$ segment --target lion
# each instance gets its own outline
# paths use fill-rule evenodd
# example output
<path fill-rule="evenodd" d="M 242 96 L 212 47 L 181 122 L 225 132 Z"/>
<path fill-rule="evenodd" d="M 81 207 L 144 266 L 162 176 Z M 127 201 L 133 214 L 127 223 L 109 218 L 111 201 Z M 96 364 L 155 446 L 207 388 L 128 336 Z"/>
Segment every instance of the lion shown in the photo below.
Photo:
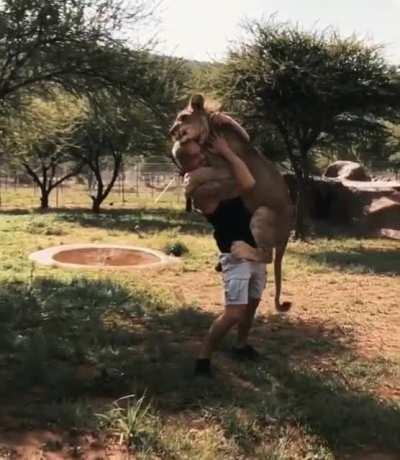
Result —
<path fill-rule="evenodd" d="M 205 102 L 202 95 L 196 95 L 191 98 L 188 106 L 178 114 L 169 133 L 176 142 L 173 152 L 174 159 L 181 169 L 181 173 L 185 173 L 185 159 L 180 153 L 185 150 L 178 147 L 193 140 L 200 146 L 207 159 L 207 166 L 199 168 L 193 175 L 196 184 L 190 192 L 191 196 L 195 201 L 197 191 L 202 187 L 209 187 L 221 194 L 219 199 L 224 200 L 231 195 L 234 182 L 225 160 L 219 156 L 207 153 L 213 135 L 220 135 L 224 137 L 233 151 L 244 161 L 255 179 L 255 185 L 253 189 L 241 194 L 244 204 L 252 214 L 250 228 L 258 247 L 263 249 L 274 248 L 275 296 L 275 306 L 278 311 L 287 311 L 291 306 L 290 302 L 280 302 L 282 275 L 282 261 L 290 234 L 293 210 L 289 192 L 283 177 L 273 163 L 266 158 L 255 148 L 251 144 L 247 132 L 234 120 L 226 114 L 219 112 L 210 112 L 205 109 Z"/>

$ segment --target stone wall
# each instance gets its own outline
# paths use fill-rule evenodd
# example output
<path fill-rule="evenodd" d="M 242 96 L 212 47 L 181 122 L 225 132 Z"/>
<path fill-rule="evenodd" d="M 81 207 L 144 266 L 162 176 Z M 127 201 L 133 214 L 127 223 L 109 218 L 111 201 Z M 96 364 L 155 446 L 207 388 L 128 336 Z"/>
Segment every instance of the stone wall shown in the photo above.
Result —
<path fill-rule="evenodd" d="M 308 216 L 313 220 L 322 221 L 333 226 L 347 227 L 351 229 L 356 229 L 362 234 L 368 235 L 375 234 L 382 234 L 381 229 L 392 229 L 400 233 L 400 181 L 385 182 L 369 181 L 354 181 L 340 178 L 312 177 L 308 184 L 306 198 Z M 286 175 L 285 178 L 288 184 L 293 200 L 296 200 L 296 183 L 294 175 Z"/>

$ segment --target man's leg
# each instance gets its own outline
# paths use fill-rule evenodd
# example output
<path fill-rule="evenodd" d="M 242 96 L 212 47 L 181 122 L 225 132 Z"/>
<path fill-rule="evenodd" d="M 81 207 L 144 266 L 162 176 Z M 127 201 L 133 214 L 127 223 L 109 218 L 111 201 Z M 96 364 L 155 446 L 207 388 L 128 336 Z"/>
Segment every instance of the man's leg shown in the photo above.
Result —
<path fill-rule="evenodd" d="M 248 344 L 248 338 L 253 322 L 256 310 L 259 304 L 266 285 L 266 265 L 262 263 L 251 263 L 251 269 L 252 275 L 249 282 L 249 296 L 248 303 L 241 321 L 238 324 L 238 342 L 237 346 L 233 348 L 233 352 L 236 357 L 244 359 L 256 359 L 259 355 L 257 351 L 252 346 Z"/>
<path fill-rule="evenodd" d="M 260 299 L 250 299 L 248 304 L 246 306 L 242 317 L 238 325 L 237 347 L 242 348 L 247 345 L 249 333 L 252 326 L 256 310 L 260 302 Z"/>
<path fill-rule="evenodd" d="M 217 318 L 211 326 L 205 338 L 199 357 L 197 361 L 195 370 L 197 374 L 210 374 L 210 359 L 212 354 L 220 340 L 227 334 L 230 329 L 238 324 L 243 318 L 247 307 L 249 295 L 249 287 L 250 273 L 248 264 L 236 259 L 230 254 L 225 254 L 220 256 L 220 260 L 223 268 L 223 276 L 225 300 L 225 308 L 224 313 Z"/>
<path fill-rule="evenodd" d="M 203 359 L 210 359 L 213 352 L 220 341 L 229 331 L 233 327 L 241 322 L 242 322 L 247 310 L 248 305 L 227 305 L 223 314 L 220 315 L 212 324 L 204 340 L 202 348 L 198 358 Z"/>

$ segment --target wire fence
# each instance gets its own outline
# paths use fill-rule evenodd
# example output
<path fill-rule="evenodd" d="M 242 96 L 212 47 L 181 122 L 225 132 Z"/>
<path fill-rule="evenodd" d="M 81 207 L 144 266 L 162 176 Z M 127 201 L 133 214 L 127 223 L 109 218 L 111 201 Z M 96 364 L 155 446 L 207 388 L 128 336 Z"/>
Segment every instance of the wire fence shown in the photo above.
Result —
<path fill-rule="evenodd" d="M 182 179 L 177 172 L 174 165 L 166 163 L 138 163 L 122 171 L 118 177 L 111 192 L 104 202 L 104 206 L 126 207 L 133 206 L 139 202 L 145 201 L 149 204 L 153 203 L 168 202 L 185 203 L 183 192 Z M 39 206 L 41 193 L 36 183 L 26 174 L 5 175 L 0 173 L 0 209 L 17 208 L 30 208 Z M 53 208 L 78 207 L 91 207 L 92 202 L 91 197 L 95 192 L 95 182 L 79 176 L 64 182 L 54 189 L 49 196 L 49 206 Z M 400 171 L 387 163 L 381 163 L 369 172 L 373 180 L 400 180 Z M 103 175 L 105 185 L 111 180 L 111 171 L 106 171 Z"/>
<path fill-rule="evenodd" d="M 114 184 L 112 190 L 104 203 L 106 206 L 127 207 L 143 200 L 156 204 L 160 202 L 173 202 L 184 203 L 182 179 L 173 166 L 169 167 L 163 163 L 155 163 L 143 165 L 138 164 L 133 166 L 121 172 Z M 0 173 L 0 209 L 39 207 L 41 192 L 37 184 L 28 176 L 24 174 L 5 175 Z M 95 194 L 97 184 L 92 180 L 87 180 L 81 176 L 77 176 L 66 181 L 53 189 L 49 197 L 49 206 L 53 208 L 76 207 L 91 206 L 91 196 Z M 106 171 L 103 175 L 104 184 L 108 184 L 111 178 L 111 172 Z"/>

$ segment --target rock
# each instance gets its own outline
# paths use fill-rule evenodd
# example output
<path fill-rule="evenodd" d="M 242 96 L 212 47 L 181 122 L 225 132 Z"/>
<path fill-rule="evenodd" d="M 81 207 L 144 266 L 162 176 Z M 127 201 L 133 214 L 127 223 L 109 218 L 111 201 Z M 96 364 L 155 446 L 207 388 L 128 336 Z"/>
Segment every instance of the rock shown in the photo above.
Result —
<path fill-rule="evenodd" d="M 341 180 L 345 179 L 355 181 L 371 181 L 370 176 L 366 172 L 363 166 L 356 162 L 339 160 L 329 165 L 324 173 L 324 177 L 337 178 Z"/>
<path fill-rule="evenodd" d="M 392 239 L 400 240 L 400 230 L 398 230 L 383 228 L 384 229 L 379 229 L 377 232 L 377 236 Z"/>
<path fill-rule="evenodd" d="M 311 219 L 323 222 L 333 227 L 337 226 L 356 229 L 360 235 L 378 234 L 379 230 L 385 229 L 381 236 L 395 235 L 388 230 L 400 230 L 400 181 L 370 181 L 366 182 L 347 180 L 341 180 L 337 178 L 319 177 L 314 176 L 308 181 L 306 193 L 307 214 Z M 286 175 L 285 177 L 294 201 L 296 200 L 296 183 L 294 175 Z"/>
<path fill-rule="evenodd" d="M 366 207 L 365 212 L 364 224 L 373 232 L 382 234 L 382 236 L 395 237 L 400 229 L 400 193 L 396 192 L 388 196 L 384 196 L 372 200 L 370 204 Z"/>

